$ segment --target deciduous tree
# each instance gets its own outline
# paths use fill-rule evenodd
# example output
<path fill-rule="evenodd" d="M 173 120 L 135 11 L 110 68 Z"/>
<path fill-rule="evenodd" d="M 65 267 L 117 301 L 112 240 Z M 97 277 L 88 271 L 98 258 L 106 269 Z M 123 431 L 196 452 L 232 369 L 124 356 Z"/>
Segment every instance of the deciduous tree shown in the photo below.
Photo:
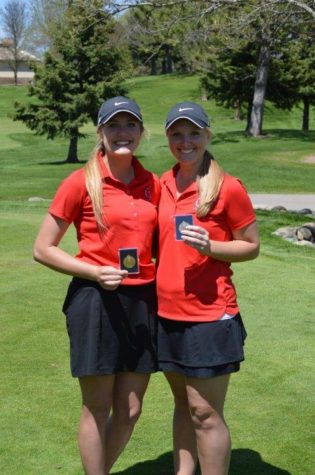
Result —
<path fill-rule="evenodd" d="M 11 52 L 11 56 L 8 60 L 9 67 L 10 67 L 14 74 L 14 79 L 16 86 L 18 82 L 18 70 L 19 66 L 23 60 L 21 53 L 21 50 L 27 29 L 28 25 L 26 6 L 25 2 L 18 0 L 9 0 L 1 10 L 0 8 L 0 16 L 3 29 L 7 37 L 7 43 L 8 47 Z"/>
<path fill-rule="evenodd" d="M 314 22 L 315 16 L 315 7 L 314 0 L 249 0 L 245 2 L 241 0 L 216 0 L 210 1 L 204 0 L 203 2 L 183 0 L 172 0 L 168 2 L 161 0 L 155 0 L 147 1 L 136 0 L 128 2 L 116 2 L 116 8 L 136 8 L 140 5 L 144 5 L 148 8 L 168 8 L 170 13 L 169 21 L 177 22 L 189 18 L 191 7 L 195 10 L 190 17 L 201 18 L 209 15 L 213 17 L 218 12 L 217 18 L 223 15 L 229 18 L 226 26 L 225 37 L 229 35 L 233 43 L 238 36 L 243 39 L 248 36 L 248 41 L 255 41 L 258 46 L 253 94 L 251 102 L 251 109 L 248 119 L 246 130 L 249 135 L 258 136 L 263 133 L 263 119 L 264 105 L 267 89 L 269 72 L 272 58 L 276 56 L 280 48 L 280 42 L 289 39 L 290 28 L 295 34 L 305 20 L 310 19 Z M 177 18 L 172 17 L 171 10 L 175 4 Z"/>
<path fill-rule="evenodd" d="M 113 35 L 115 31 L 115 23 L 111 16 L 102 7 L 103 3 L 98 0 L 89 1 L 85 0 L 78 0 L 69 3 L 59 24 L 59 28 L 55 29 L 52 45 L 46 54 L 42 65 L 35 65 L 35 83 L 29 88 L 29 94 L 38 100 L 29 104 L 16 104 L 14 119 L 21 120 L 32 130 L 37 134 L 47 136 L 50 140 L 60 135 L 69 138 L 68 162 L 78 161 L 77 150 L 78 139 L 84 135 L 80 132 L 80 127 L 91 120 L 96 123 L 97 112 L 101 102 L 111 96 L 125 93 L 126 89 L 123 79 L 123 71 L 125 67 L 121 52 L 116 46 Z"/>

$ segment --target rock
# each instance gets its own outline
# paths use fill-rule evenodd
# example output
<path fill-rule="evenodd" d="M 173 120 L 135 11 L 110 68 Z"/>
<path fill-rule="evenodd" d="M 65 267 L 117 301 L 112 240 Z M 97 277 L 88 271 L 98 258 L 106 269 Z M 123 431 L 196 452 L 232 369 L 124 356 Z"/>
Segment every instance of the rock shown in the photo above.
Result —
<path fill-rule="evenodd" d="M 269 211 L 273 208 L 269 205 L 257 204 L 258 205 L 253 205 L 253 208 L 256 210 L 267 210 Z"/>
<path fill-rule="evenodd" d="M 315 222 L 311 222 L 297 227 L 281 227 L 271 234 L 282 237 L 282 238 L 295 244 L 309 246 L 315 248 Z"/>
<path fill-rule="evenodd" d="M 276 206 L 275 206 L 271 208 L 272 211 L 276 211 L 285 212 L 288 210 L 283 206 L 280 205 Z"/>
<path fill-rule="evenodd" d="M 315 241 L 315 227 L 305 225 L 298 228 L 297 228 L 296 232 L 297 238 L 299 241 L 305 240 L 314 243 Z"/>
<path fill-rule="evenodd" d="M 30 202 L 33 202 L 46 201 L 44 198 L 38 197 L 31 197 L 27 200 Z"/>
<path fill-rule="evenodd" d="M 272 234 L 274 234 L 280 236 L 286 239 L 296 239 L 296 228 L 294 227 L 282 227 L 278 229 Z"/>
<path fill-rule="evenodd" d="M 264 204 L 254 204 L 253 207 L 256 210 L 263 210 L 273 211 L 288 212 L 297 214 L 301 214 L 311 216 L 309 217 L 315 216 L 315 210 L 313 211 L 309 208 L 304 208 L 299 210 L 297 209 L 288 209 L 281 205 L 273 206 L 268 205 Z"/>
<path fill-rule="evenodd" d="M 312 215 L 312 210 L 308 208 L 304 208 L 302 209 L 298 211 L 296 211 L 300 214 L 308 215 L 308 214 Z"/>
<path fill-rule="evenodd" d="M 288 241 L 294 244 L 305 246 L 313 247 L 315 250 L 315 221 L 313 222 L 305 223 L 304 225 L 296 227 L 282 227 L 278 229 L 271 234 L 279 236 Z M 275 211 L 282 212 L 290 212 L 307 216 L 312 219 L 315 214 L 310 208 L 305 208 L 298 210 L 287 210 L 284 206 L 280 205 L 272 207 L 271 206 L 259 204 L 260 205 L 254 205 L 254 209 L 261 210 Z"/>
<path fill-rule="evenodd" d="M 302 246 L 314 247 L 315 249 L 314 243 L 313 245 L 310 241 L 304 240 L 300 240 L 302 241 L 296 241 L 294 244 Z"/>

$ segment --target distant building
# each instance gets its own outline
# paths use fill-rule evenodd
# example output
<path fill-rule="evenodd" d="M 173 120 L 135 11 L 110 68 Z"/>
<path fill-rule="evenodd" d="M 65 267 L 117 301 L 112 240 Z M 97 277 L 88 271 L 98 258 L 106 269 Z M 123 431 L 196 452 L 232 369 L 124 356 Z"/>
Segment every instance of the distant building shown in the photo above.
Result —
<path fill-rule="evenodd" d="M 0 84 L 6 85 L 15 83 L 14 78 L 14 56 L 12 46 L 12 42 L 9 40 L 0 40 Z M 34 77 L 34 72 L 29 66 L 29 61 L 39 61 L 39 59 L 33 55 L 20 49 L 18 57 L 17 80 L 18 84 L 28 84 L 32 82 Z"/>

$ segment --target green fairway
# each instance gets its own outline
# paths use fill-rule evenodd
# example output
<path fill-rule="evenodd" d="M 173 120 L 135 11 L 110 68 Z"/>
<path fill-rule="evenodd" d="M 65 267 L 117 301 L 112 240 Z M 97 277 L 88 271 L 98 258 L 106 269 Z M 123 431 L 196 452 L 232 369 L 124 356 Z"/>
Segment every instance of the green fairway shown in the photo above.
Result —
<path fill-rule="evenodd" d="M 314 357 L 312 309 L 314 302 L 313 281 L 315 269 L 315 255 L 313 249 L 296 247 L 270 234 L 271 230 L 284 224 L 294 225 L 303 222 L 302 218 L 290 214 L 258 212 L 263 241 L 260 258 L 252 262 L 234 265 L 236 284 L 243 316 L 249 336 L 246 345 L 246 360 L 240 373 L 233 375 L 226 405 L 226 416 L 232 432 L 233 448 L 231 475 L 269 474 L 312 475 L 312 414 L 314 387 L 310 378 Z M 79 390 L 69 371 L 68 344 L 61 307 L 69 277 L 55 274 L 32 261 L 31 246 L 45 208 L 45 204 L 9 205 L 1 208 L 2 234 L 6 247 L 2 254 L 1 293 L 2 310 L 1 323 L 2 399 L 1 422 L 1 450 L 0 473 L 4 475 L 26 475 L 63 473 L 67 475 L 82 475 L 75 439 L 80 405 Z M 162 375 L 153 375 L 145 401 L 143 414 L 130 443 L 112 473 L 141 475 L 156 474 L 171 475 L 171 421 L 172 399 Z M 64 248 L 75 253 L 74 233 L 65 237 Z"/>
<path fill-rule="evenodd" d="M 32 245 L 39 226 L 59 181 L 82 163 L 77 165 L 62 164 L 67 152 L 67 141 L 62 139 L 52 142 L 42 137 L 36 137 L 20 123 L 14 123 L 8 118 L 14 99 L 25 100 L 25 89 L 0 87 L 1 243 L 1 331 L 0 335 L 1 381 L 1 420 L 0 475 L 83 475 L 76 440 L 80 403 L 77 381 L 70 377 L 67 334 L 61 309 L 69 278 L 38 265 L 32 259 Z M 259 211 L 257 215 L 262 239 L 261 256 L 254 261 L 232 265 L 243 318 L 247 329 L 246 358 L 239 373 L 232 376 L 226 404 L 226 418 L 231 430 L 233 446 L 230 475 L 313 475 L 314 407 L 314 291 L 315 259 L 314 249 L 293 245 L 271 234 L 281 225 L 297 226 L 311 219 L 295 214 Z M 243 133 L 245 124 L 232 120 L 233 113 L 209 103 L 204 103 L 213 123 L 213 152 L 225 169 L 241 178 L 251 192 L 315 192 L 315 165 L 303 164 L 303 158 L 314 154 L 315 132 L 300 133 L 301 110 L 283 113 L 267 107 L 265 118 L 265 130 L 269 135 L 263 139 L 246 139 Z M 162 374 L 155 374 L 151 379 L 142 414 L 131 441 L 112 471 L 116 475 L 172 475 L 172 437 L 171 433 L 172 397 Z M 140 78 L 130 81 L 130 96 L 136 98 L 142 106 L 148 134 L 140 150 L 143 163 L 159 174 L 173 163 L 164 138 L 163 123 L 166 112 L 173 103 L 185 99 L 199 100 L 197 77 L 170 77 Z M 80 160 L 86 160 L 95 141 L 93 125 L 85 126 L 87 136 L 79 145 Z M 72 253 L 76 253 L 75 234 L 72 230 L 65 237 L 62 247 Z M 30 202 L 28 197 L 42 196 L 48 201 Z"/>
<path fill-rule="evenodd" d="M 201 103 L 209 113 L 213 135 L 211 150 L 219 162 L 228 172 L 241 178 L 250 192 L 282 192 L 311 193 L 315 191 L 315 165 L 302 162 L 305 158 L 314 155 L 315 132 L 314 109 L 311 110 L 311 131 L 307 133 L 300 132 L 302 110 L 296 109 L 290 113 L 276 110 L 267 103 L 265 113 L 264 129 L 267 135 L 263 138 L 249 138 L 244 136 L 245 121 L 234 121 L 233 111 L 220 108 L 212 102 Z M 14 100 L 28 100 L 25 87 L 0 87 L 0 161 L 2 173 L 2 182 L 0 199 L 24 200 L 32 196 L 51 198 L 60 180 L 81 164 L 73 165 L 63 163 L 67 154 L 68 140 L 60 138 L 52 142 L 43 137 L 36 136 L 20 122 L 12 122 L 8 116 L 12 110 Z M 169 153 L 164 134 L 164 121 L 169 108 L 178 101 L 188 99 L 200 102 L 199 82 L 196 76 L 175 76 L 144 77 L 130 80 L 130 96 L 136 99 L 142 107 L 147 133 L 138 152 L 144 164 L 159 175 L 173 164 L 173 159 Z M 95 127 L 91 124 L 87 124 L 82 131 L 86 133 L 86 138 L 79 141 L 79 156 L 81 161 L 86 161 L 96 141 Z"/>

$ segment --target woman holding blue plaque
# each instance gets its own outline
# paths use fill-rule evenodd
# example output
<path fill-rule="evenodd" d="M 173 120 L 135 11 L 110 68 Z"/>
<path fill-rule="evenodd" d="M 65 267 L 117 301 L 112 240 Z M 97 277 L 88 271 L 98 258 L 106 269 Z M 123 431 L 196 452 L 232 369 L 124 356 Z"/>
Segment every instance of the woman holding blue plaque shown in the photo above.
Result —
<path fill-rule="evenodd" d="M 130 438 L 135 424 L 141 412 L 142 402 L 151 373 L 157 370 L 156 347 L 155 265 L 152 259 L 152 239 L 157 223 L 157 208 L 160 192 L 160 185 L 157 177 L 143 168 L 134 154 L 140 142 L 143 130 L 143 122 L 140 109 L 135 102 L 125 97 L 115 97 L 103 103 L 99 111 L 97 131 L 100 139 L 85 167 L 74 172 L 61 183 L 45 218 L 35 243 L 33 258 L 56 271 L 73 276 L 63 308 L 66 315 L 70 346 L 72 375 L 78 378 L 82 396 L 82 408 L 78 439 L 82 462 L 87 475 L 106 475 Z M 79 250 L 75 258 L 60 248 L 59 243 L 72 222 L 76 230 Z"/>
<path fill-rule="evenodd" d="M 239 370 L 240 362 L 244 359 L 243 346 L 246 334 L 239 311 L 230 266 L 231 262 L 239 262 L 257 258 L 259 251 L 259 238 L 252 204 L 242 183 L 222 170 L 207 149 L 211 136 L 208 117 L 202 107 L 192 102 L 183 102 L 173 107 L 167 117 L 165 126 L 170 150 L 178 163 L 161 177 L 161 197 L 159 207 L 159 262 L 157 274 L 158 314 L 158 356 L 160 369 L 164 372 L 173 393 L 175 402 L 173 424 L 174 462 L 176 475 L 194 475 L 198 459 L 202 475 L 227 475 L 230 457 L 230 434 L 223 415 L 224 405 L 230 374 Z"/>

